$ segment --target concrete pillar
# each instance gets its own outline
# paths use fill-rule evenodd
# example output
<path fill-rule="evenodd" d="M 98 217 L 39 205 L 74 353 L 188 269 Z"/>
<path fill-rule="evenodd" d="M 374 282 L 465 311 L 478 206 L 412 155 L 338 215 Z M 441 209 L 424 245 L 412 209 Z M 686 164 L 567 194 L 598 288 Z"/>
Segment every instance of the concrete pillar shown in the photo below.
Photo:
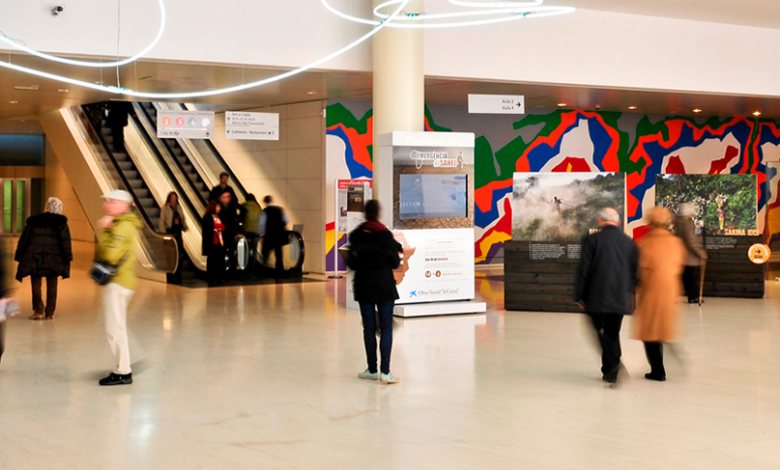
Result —
<path fill-rule="evenodd" d="M 392 158 L 385 155 L 380 158 L 377 151 L 378 135 L 393 131 L 424 131 L 424 37 L 422 29 L 385 28 L 373 38 L 373 131 L 374 153 L 373 171 L 374 197 L 384 205 L 385 219 L 391 219 L 392 189 Z M 401 14 L 421 13 L 423 9 L 423 0 L 413 0 L 407 6 L 406 11 Z M 375 5 L 386 0 L 374 0 Z"/>

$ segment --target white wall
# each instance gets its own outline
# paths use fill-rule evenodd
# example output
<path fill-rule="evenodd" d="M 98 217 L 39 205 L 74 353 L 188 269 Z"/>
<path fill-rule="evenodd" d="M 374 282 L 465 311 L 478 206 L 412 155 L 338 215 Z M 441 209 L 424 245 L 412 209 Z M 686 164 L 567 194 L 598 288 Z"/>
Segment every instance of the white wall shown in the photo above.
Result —
<path fill-rule="evenodd" d="M 430 30 L 426 32 L 426 73 L 430 76 L 486 79 L 647 89 L 780 96 L 780 81 L 776 80 L 780 65 L 770 54 L 780 39 L 780 30 L 586 10 L 569 15 L 453 30 Z M 305 64 L 343 46 L 367 31 L 367 27 L 342 20 L 326 10 L 319 0 L 250 1 L 242 0 L 165 0 L 170 19 L 163 41 L 148 56 L 153 59 L 287 67 Z M 103 0 L 82 0 L 65 3 L 66 11 L 54 18 L 48 11 L 55 2 L 48 0 L 4 0 L 0 5 L 3 33 L 41 49 L 63 53 L 115 56 L 116 52 L 117 3 Z M 152 39 L 158 19 L 156 0 L 123 1 L 119 55 L 128 55 Z M 370 47 L 362 47 L 323 66 L 329 69 L 368 71 L 371 67 Z M 368 11 L 370 0 L 332 0 L 359 13 Z"/>
<path fill-rule="evenodd" d="M 254 193 L 260 201 L 265 194 L 273 195 L 276 203 L 287 210 L 291 224 L 304 223 L 304 237 L 306 248 L 304 270 L 315 272 L 324 272 L 325 235 L 323 228 L 325 223 L 324 190 L 323 186 L 325 153 L 324 148 L 325 133 L 322 101 L 309 102 L 242 111 L 275 112 L 280 114 L 280 141 L 229 140 L 224 137 L 224 113 L 217 113 L 215 135 L 212 141 L 230 167 L 248 191 Z"/>

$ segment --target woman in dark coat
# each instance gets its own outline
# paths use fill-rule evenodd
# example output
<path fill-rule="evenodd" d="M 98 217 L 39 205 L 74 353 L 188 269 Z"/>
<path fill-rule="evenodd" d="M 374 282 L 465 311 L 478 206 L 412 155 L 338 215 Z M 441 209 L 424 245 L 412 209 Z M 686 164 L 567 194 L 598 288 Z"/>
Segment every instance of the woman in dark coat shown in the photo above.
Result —
<path fill-rule="evenodd" d="M 31 320 L 53 319 L 55 314 L 59 276 L 66 280 L 70 274 L 70 264 L 73 259 L 70 234 L 66 217 L 61 214 L 63 206 L 62 200 L 51 196 L 45 204 L 45 212 L 28 218 L 16 250 L 15 259 L 18 263 L 16 278 L 20 283 L 25 276 L 31 276 L 33 313 L 30 317 Z M 42 297 L 42 278 L 46 278 L 46 288 L 47 292 L 45 306 Z"/>
<path fill-rule="evenodd" d="M 215 201 L 209 201 L 207 210 L 201 221 L 202 235 L 202 255 L 207 256 L 207 281 L 210 286 L 218 285 L 222 280 L 226 271 L 225 258 L 226 251 L 225 244 L 225 225 L 219 215 L 221 207 L 219 203 Z"/>
<path fill-rule="evenodd" d="M 394 238 L 392 232 L 385 226 L 379 222 L 380 208 L 378 201 L 370 199 L 364 209 L 366 221 L 354 230 L 349 237 L 350 246 L 347 266 L 354 270 L 354 299 L 359 303 L 363 325 L 363 334 L 368 368 L 357 376 L 362 379 L 379 380 L 385 383 L 395 383 L 399 381 L 398 377 L 390 373 L 390 359 L 392 347 L 392 328 L 394 301 L 399 298 L 392 271 L 399 266 L 402 247 Z M 379 372 L 377 369 L 376 338 L 377 327 L 381 333 L 380 344 L 381 363 Z"/>

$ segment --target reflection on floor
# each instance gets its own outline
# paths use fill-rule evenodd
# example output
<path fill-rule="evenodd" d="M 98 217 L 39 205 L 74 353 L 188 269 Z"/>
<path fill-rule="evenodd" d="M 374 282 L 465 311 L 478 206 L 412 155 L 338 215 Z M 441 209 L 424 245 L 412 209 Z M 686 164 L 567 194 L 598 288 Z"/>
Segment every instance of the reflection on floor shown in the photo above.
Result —
<path fill-rule="evenodd" d="M 188 289 L 143 281 L 132 303 L 130 321 L 136 380 L 132 386 L 99 389 L 95 380 L 111 366 L 98 309 L 100 291 L 85 277 L 83 267 L 74 270 L 74 278 L 63 282 L 57 320 L 37 323 L 19 317 L 9 322 L 6 355 L 0 368 L 0 469 L 202 468 L 557 469 L 780 468 L 780 337 L 777 283 L 771 283 L 765 300 L 708 299 L 702 308 L 680 304 L 687 327 L 681 343 L 686 355 L 686 370 L 669 357 L 669 382 L 653 384 L 641 378 L 647 368 L 641 344 L 628 338 L 630 322 L 625 327 L 624 359 L 631 376 L 619 389 L 605 388 L 599 380 L 598 359 L 581 315 L 504 312 L 501 308 L 502 283 L 487 275 L 477 279 L 478 291 L 491 308 L 487 315 L 397 320 L 393 370 L 403 381 L 386 387 L 354 378 L 364 366 L 359 316 L 343 309 L 344 280 L 320 283 Z M 18 290 L 24 309 L 29 310 L 28 281 Z"/>

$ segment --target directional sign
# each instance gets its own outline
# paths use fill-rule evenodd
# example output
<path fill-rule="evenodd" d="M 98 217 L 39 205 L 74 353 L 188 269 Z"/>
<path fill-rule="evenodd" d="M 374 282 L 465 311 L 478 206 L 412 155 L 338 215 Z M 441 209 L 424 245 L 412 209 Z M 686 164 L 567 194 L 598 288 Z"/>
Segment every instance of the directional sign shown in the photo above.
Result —
<path fill-rule="evenodd" d="M 525 104 L 523 95 L 497 95 L 475 94 L 468 94 L 468 108 L 469 113 L 480 114 L 525 114 Z"/>
<path fill-rule="evenodd" d="M 279 140 L 279 113 L 237 112 L 226 112 L 225 117 L 225 130 L 227 139 L 258 140 Z"/>
<path fill-rule="evenodd" d="M 210 139 L 214 134 L 214 112 L 188 111 L 166 111 L 160 110 L 157 115 L 157 138 L 164 138 Z"/>

